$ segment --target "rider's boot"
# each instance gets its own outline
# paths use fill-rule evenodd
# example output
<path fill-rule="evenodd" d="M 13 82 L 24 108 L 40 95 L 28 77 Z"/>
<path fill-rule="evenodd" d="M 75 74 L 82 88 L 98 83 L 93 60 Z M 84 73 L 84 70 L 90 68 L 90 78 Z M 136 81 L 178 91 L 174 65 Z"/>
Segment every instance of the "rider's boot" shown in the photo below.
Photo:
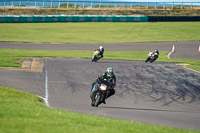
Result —
<path fill-rule="evenodd" d="M 105 99 L 105 97 L 102 101 L 102 103 L 106 104 Z"/>
<path fill-rule="evenodd" d="M 101 103 L 102 103 L 106 104 L 105 99 L 106 99 L 105 95 L 104 95 L 101 101 Z"/>

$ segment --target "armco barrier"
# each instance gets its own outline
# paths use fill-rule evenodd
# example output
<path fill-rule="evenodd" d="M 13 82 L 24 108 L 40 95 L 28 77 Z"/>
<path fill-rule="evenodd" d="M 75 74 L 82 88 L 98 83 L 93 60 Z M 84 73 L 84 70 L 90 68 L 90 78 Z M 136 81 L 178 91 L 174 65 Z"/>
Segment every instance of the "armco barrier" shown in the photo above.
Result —
<path fill-rule="evenodd" d="M 131 15 L 0 15 L 0 23 L 25 23 L 50 22 L 147 22 L 148 20 L 148 16 L 144 16 L 136 15 L 137 16 Z"/>
<path fill-rule="evenodd" d="M 131 15 L 0 15 L 0 23 L 32 23 L 51 22 L 168 22 L 187 21 L 200 21 L 200 16 L 149 16 Z"/>
<path fill-rule="evenodd" d="M 148 16 L 148 22 L 175 22 L 180 21 L 178 22 L 183 21 L 200 21 L 200 16 Z"/>

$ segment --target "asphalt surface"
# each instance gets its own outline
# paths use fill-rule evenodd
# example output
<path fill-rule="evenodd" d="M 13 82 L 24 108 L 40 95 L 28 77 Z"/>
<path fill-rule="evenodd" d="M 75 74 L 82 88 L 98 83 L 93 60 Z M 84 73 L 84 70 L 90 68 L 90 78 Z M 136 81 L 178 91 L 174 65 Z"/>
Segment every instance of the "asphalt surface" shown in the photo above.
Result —
<path fill-rule="evenodd" d="M 176 58 L 195 59 L 199 59 L 200 61 L 200 54 L 198 51 L 200 45 L 200 41 L 189 41 L 187 42 L 165 42 L 145 43 L 128 43 L 108 44 L 78 44 L 66 43 L 60 44 L 40 43 L 34 43 L 36 44 L 30 43 L 20 43 L 4 42 L 0 42 L 0 48 L 22 49 L 30 49 L 53 50 L 94 50 L 100 46 L 100 45 L 104 46 L 106 52 L 107 51 L 128 51 L 132 50 L 136 51 L 151 51 L 155 49 L 157 49 L 161 51 L 169 51 L 169 53 L 172 49 L 173 45 L 175 46 L 175 50 L 176 52 L 171 55 L 171 58 Z"/>
<path fill-rule="evenodd" d="M 147 63 L 136 61 L 99 60 L 99 62 L 95 63 L 88 59 L 45 59 L 45 66 L 42 72 L 11 71 L 13 70 L 0 69 L 0 86 L 7 86 L 44 97 L 47 95 L 46 88 L 48 91 L 48 102 L 50 107 L 62 109 L 82 113 L 94 114 L 107 117 L 155 124 L 181 128 L 195 129 L 200 130 L 199 123 L 200 125 L 200 73 L 195 72 L 184 68 L 174 63 L 162 63 L 158 62 L 152 63 Z M 175 57 L 198 59 L 200 55 L 198 51 L 198 41 L 195 42 L 170 42 L 165 45 L 162 43 L 152 43 L 118 44 L 107 44 L 103 45 L 106 50 L 111 50 L 110 46 L 113 46 L 112 50 L 148 50 L 150 51 L 156 48 L 160 50 L 170 51 L 173 45 L 175 45 L 177 51 L 170 56 Z M 95 78 L 105 72 L 106 68 L 112 66 L 117 78 L 116 94 L 108 99 L 106 100 L 107 104 L 102 104 L 97 108 L 90 106 L 89 90 L 91 89 L 91 85 Z M 70 44 L 42 44 L 6 43 L 2 42 L 0 45 L 1 48 L 36 49 L 51 49 L 51 46 L 58 50 L 72 49 L 73 50 L 92 50 L 102 44 L 74 44 L 75 47 Z M 184 52 L 185 49 L 188 52 Z M 144 46 L 142 49 L 141 45 Z"/>

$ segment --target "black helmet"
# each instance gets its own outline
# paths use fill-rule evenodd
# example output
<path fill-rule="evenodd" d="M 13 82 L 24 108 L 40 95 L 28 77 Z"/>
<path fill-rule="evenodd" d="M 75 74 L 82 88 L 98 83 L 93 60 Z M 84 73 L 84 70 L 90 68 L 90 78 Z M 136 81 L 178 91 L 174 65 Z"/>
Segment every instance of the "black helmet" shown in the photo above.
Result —
<path fill-rule="evenodd" d="M 155 48 L 154 52 L 158 53 L 158 50 L 156 49 Z"/>

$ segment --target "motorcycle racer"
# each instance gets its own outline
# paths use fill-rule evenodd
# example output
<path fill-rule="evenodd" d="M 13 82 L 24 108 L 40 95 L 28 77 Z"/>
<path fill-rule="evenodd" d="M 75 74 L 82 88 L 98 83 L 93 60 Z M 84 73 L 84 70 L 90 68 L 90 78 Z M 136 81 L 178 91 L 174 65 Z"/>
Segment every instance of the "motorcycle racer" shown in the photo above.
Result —
<path fill-rule="evenodd" d="M 156 48 L 154 51 L 150 52 L 149 51 L 148 57 L 145 62 L 146 62 L 150 61 L 151 63 L 155 61 L 158 57 L 159 56 L 159 52 Z"/>
<path fill-rule="evenodd" d="M 159 56 L 159 52 L 156 48 L 153 52 L 154 57 L 155 56 Z"/>
<path fill-rule="evenodd" d="M 99 46 L 99 48 L 97 49 L 98 50 L 100 54 L 99 59 L 102 58 L 103 58 L 104 48 L 103 46 Z M 96 50 L 95 50 L 95 51 L 96 51 Z"/>
<path fill-rule="evenodd" d="M 108 85 L 109 83 L 109 89 L 110 87 L 109 91 L 108 96 L 104 99 L 103 99 L 102 103 L 106 104 L 105 100 L 106 99 L 111 96 L 115 94 L 115 90 L 114 88 L 116 85 L 116 77 L 114 73 L 113 74 L 113 69 L 114 68 L 110 67 L 106 69 L 108 70 L 101 76 L 98 76 L 96 80 L 92 85 L 92 88 L 90 92 L 90 97 L 92 101 L 94 101 L 93 98 L 97 90 L 96 91 L 94 85 L 101 80 L 107 81 Z"/>

